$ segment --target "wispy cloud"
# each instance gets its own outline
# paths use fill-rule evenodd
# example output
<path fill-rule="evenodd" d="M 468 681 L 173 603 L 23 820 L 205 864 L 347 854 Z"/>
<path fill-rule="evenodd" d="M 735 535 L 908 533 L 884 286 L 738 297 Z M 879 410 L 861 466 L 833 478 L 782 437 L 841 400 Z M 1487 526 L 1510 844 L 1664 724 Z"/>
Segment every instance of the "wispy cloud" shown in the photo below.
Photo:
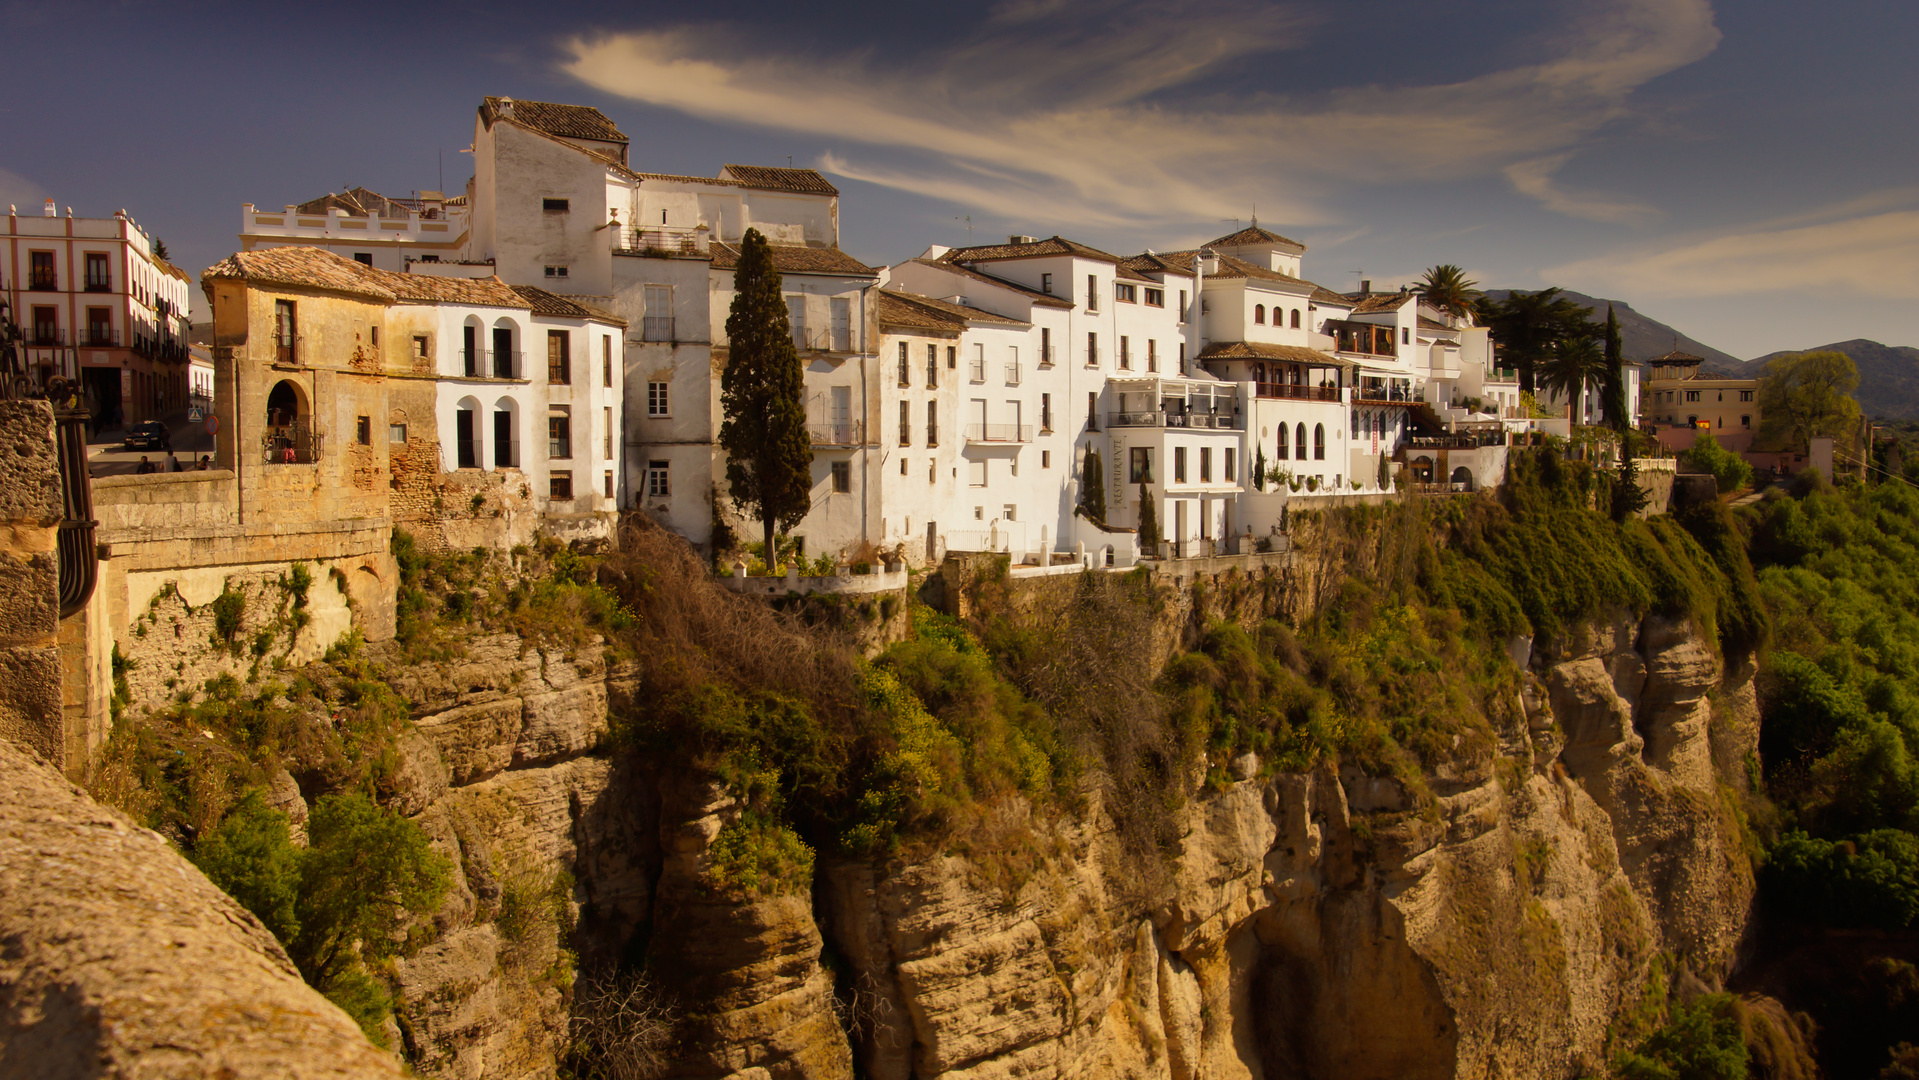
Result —
<path fill-rule="evenodd" d="M 1843 290 L 1852 294 L 1908 300 L 1919 291 L 1919 190 L 1904 188 L 1883 191 L 1788 218 L 1680 238 L 1660 245 L 1633 248 L 1548 269 L 1547 279 L 1590 291 L 1598 287 L 1640 296 L 1711 297 L 1763 292 L 1788 292 L 1802 295 Z"/>
<path fill-rule="evenodd" d="M 969 36 L 930 56 L 887 62 L 866 51 L 831 58 L 751 45 L 738 26 L 703 25 L 581 38 L 568 42 L 565 71 L 604 92 L 714 120 L 810 133 L 835 146 L 819 163 L 837 174 L 945 198 L 969 208 L 1072 225 L 1212 221 L 1258 204 L 1268 218 L 1306 225 L 1330 221 L 1329 198 L 1344 185 L 1499 174 L 1556 211 L 1620 222 L 1642 213 L 1635 205 L 1558 189 L 1543 161 L 1561 160 L 1587 136 L 1626 114 L 1633 89 L 1710 53 L 1719 40 L 1709 0 L 1608 0 L 1586 6 L 1548 59 L 1448 84 L 1409 87 L 1351 86 L 1308 97 L 1233 90 L 1219 75 L 1239 63 L 1273 61 L 1310 43 L 1318 9 L 1291 4 L 1021 0 L 1001 5 Z"/>
<path fill-rule="evenodd" d="M 1558 185 L 1555 174 L 1572 158 L 1570 152 L 1513 163 L 1503 170 L 1515 190 L 1536 200 L 1552 211 L 1590 220 L 1624 224 L 1639 224 L 1656 219 L 1660 213 L 1655 207 L 1642 203 L 1616 200 L 1592 193 L 1567 190 Z"/>

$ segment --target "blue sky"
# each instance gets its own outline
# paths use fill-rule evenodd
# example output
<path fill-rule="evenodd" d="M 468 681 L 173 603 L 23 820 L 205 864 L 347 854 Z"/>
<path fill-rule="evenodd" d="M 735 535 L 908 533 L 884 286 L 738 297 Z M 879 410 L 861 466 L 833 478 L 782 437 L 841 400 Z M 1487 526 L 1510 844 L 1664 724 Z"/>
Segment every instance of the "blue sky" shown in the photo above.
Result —
<path fill-rule="evenodd" d="M 48 195 L 90 217 L 124 207 L 195 270 L 233 250 L 243 201 L 274 207 L 359 183 L 395 195 L 467 179 L 474 107 L 485 93 L 598 105 L 627 131 L 638 168 L 709 175 L 725 162 L 814 165 L 842 187 L 843 246 L 868 262 L 898 261 L 932 244 L 1058 232 L 1119 253 L 1191 245 L 1251 218 L 1308 244 L 1307 273 L 1330 288 L 1406 281 L 1434 263 L 1457 262 L 1488 287 L 1564 286 L 1617 298 L 1739 357 L 1857 337 L 1919 345 L 1919 141 L 1912 137 L 1919 79 L 1906 56 L 1919 36 L 1919 4 L 1889 0 L 1533 0 L 1225 2 L 1024 0 L 986 5 L 663 3 L 337 3 L 292 17 L 253 3 L 1 3 L 16 96 L 0 109 L 0 198 L 32 213 Z"/>

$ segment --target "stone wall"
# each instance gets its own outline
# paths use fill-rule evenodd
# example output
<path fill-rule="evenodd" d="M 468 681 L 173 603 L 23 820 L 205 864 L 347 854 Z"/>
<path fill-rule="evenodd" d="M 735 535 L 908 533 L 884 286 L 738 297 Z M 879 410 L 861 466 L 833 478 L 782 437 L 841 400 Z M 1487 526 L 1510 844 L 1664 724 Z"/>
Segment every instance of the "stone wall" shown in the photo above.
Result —
<path fill-rule="evenodd" d="M 57 528 L 63 513 L 51 407 L 43 401 L 0 401 L 0 740 L 10 740 L 58 763 L 66 759 L 66 740 L 63 721 L 57 552 Z"/>

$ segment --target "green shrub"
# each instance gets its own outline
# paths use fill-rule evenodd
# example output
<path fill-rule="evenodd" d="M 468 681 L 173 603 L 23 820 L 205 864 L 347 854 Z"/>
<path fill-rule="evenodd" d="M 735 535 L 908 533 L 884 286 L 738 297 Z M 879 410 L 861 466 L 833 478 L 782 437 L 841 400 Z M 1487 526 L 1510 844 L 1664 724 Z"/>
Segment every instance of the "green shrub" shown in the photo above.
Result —
<path fill-rule="evenodd" d="M 212 601 L 211 608 L 214 615 L 213 644 L 218 648 L 234 648 L 238 634 L 243 626 L 247 603 L 244 591 L 227 584 L 219 596 Z"/>
<path fill-rule="evenodd" d="M 1919 918 L 1919 837 L 1903 831 L 1883 829 L 1837 843 L 1810 837 L 1802 832 L 1789 833 L 1769 851 L 1764 883 L 1772 900 L 1790 917 L 1820 924 L 1848 928 L 1904 929 Z"/>
<path fill-rule="evenodd" d="M 1613 1073 L 1622 1080 L 1744 1080 L 1748 1075 L 1749 1058 L 1736 1009 L 1736 999 L 1727 994 L 1704 995 L 1690 1004 L 1675 1006 L 1667 1024 L 1652 1034 L 1635 1049 L 1621 1055 L 1614 1064 Z"/>
<path fill-rule="evenodd" d="M 1710 432 L 1702 432 L 1692 448 L 1680 453 L 1680 460 L 1693 470 L 1714 475 L 1719 492 L 1725 493 L 1746 486 L 1752 479 L 1752 469 L 1741 456 L 1722 447 Z"/>
<path fill-rule="evenodd" d="M 806 893 L 810 889 L 815 854 L 790 827 L 750 810 L 722 828 L 708 849 L 709 864 L 703 879 L 709 888 L 726 898 L 741 902 L 781 895 Z"/>
<path fill-rule="evenodd" d="M 300 895 L 300 867 L 303 851 L 291 843 L 287 814 L 267 806 L 259 789 L 250 789 L 225 818 L 218 830 L 198 841 L 187 854 L 209 879 L 259 918 L 282 944 L 295 940 L 299 930 L 297 907 Z"/>

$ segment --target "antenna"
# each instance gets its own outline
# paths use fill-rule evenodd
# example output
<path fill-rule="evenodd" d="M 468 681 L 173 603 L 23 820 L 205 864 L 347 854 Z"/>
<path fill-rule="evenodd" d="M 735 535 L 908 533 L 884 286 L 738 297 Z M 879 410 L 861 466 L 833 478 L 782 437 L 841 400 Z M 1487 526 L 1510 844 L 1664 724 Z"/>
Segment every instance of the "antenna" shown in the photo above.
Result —
<path fill-rule="evenodd" d="M 1217 219 L 1222 223 L 1231 222 L 1235 227 L 1235 231 L 1238 231 L 1241 226 L 1241 219 L 1235 217 L 1227 218 Z"/>
<path fill-rule="evenodd" d="M 968 241 L 968 246 L 971 246 L 972 234 L 973 227 L 970 214 L 966 214 L 963 218 L 956 217 L 955 220 L 963 220 L 966 226 Z"/>
<path fill-rule="evenodd" d="M 791 154 L 787 155 L 789 163 L 789 167 L 793 167 L 793 158 Z"/>
<path fill-rule="evenodd" d="M 443 148 L 438 148 L 436 152 L 438 156 L 439 170 L 439 189 L 443 198 L 445 193 L 444 176 L 444 152 Z"/>
<path fill-rule="evenodd" d="M 1362 268 L 1348 272 L 1354 273 L 1359 280 L 1363 281 L 1366 273 Z"/>

